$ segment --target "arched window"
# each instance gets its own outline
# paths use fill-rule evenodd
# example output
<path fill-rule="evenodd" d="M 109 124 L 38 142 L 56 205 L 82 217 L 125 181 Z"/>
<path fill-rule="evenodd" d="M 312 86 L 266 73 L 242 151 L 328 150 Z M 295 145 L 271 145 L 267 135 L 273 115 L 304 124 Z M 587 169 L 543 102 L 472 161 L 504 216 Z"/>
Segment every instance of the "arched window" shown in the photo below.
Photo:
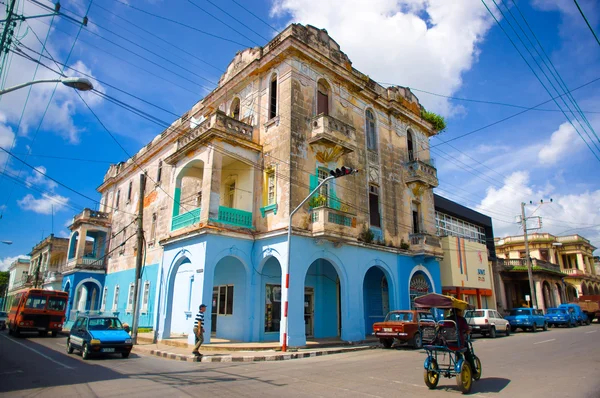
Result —
<path fill-rule="evenodd" d="M 269 119 L 272 119 L 276 117 L 277 113 L 277 74 L 273 74 L 271 78 L 270 84 L 269 107 Z"/>
<path fill-rule="evenodd" d="M 230 107 L 230 116 L 236 120 L 240 120 L 240 99 L 236 97 L 237 98 L 234 98 Z"/>
<path fill-rule="evenodd" d="M 323 114 L 325 115 L 329 115 L 329 104 L 330 88 L 328 83 L 323 79 L 319 79 L 317 86 L 317 115 Z"/>
<path fill-rule="evenodd" d="M 407 144 L 408 158 L 410 162 L 414 161 L 414 151 L 413 136 L 411 130 L 408 130 L 407 133 Z"/>
<path fill-rule="evenodd" d="M 366 110 L 366 125 L 367 145 L 368 149 L 373 150 L 377 150 L 377 142 L 375 122 L 375 116 L 371 110 Z"/>

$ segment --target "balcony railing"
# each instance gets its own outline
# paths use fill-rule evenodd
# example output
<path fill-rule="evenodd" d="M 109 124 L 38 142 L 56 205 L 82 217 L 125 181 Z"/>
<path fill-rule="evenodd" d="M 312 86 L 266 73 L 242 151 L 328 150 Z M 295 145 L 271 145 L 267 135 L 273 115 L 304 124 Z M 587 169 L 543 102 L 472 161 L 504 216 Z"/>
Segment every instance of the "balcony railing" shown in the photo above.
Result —
<path fill-rule="evenodd" d="M 504 267 L 505 270 L 510 271 L 527 271 L 527 263 L 525 259 L 498 259 L 498 264 Z M 562 273 L 566 270 L 561 270 L 560 266 L 546 261 L 533 258 L 531 261 L 533 271 L 545 270 L 553 272 Z"/>
<path fill-rule="evenodd" d="M 311 228 L 312 232 L 317 234 L 330 233 L 345 234 L 354 233 L 353 229 L 356 229 L 356 216 L 353 214 L 345 212 L 324 206 L 311 209 L 310 216 Z"/>
<path fill-rule="evenodd" d="M 423 253 L 433 255 L 443 255 L 441 244 L 439 237 L 426 233 L 419 233 L 415 234 L 409 234 L 410 244 L 410 250 L 419 253 Z"/>
<path fill-rule="evenodd" d="M 247 228 L 253 228 L 253 217 L 252 212 L 245 211 L 222 206 L 219 207 L 218 217 L 217 221 L 222 223 L 227 224 L 238 227 Z"/>
<path fill-rule="evenodd" d="M 232 136 L 250 141 L 253 141 L 253 127 L 245 123 L 230 117 L 221 111 L 218 110 L 209 115 L 207 119 L 187 133 L 182 137 L 178 139 L 178 150 L 205 135 L 213 133 L 219 133 Z"/>
<path fill-rule="evenodd" d="M 61 275 L 60 272 L 56 271 L 47 271 L 44 275 L 44 283 L 51 283 L 59 281 Z"/>
<path fill-rule="evenodd" d="M 84 257 L 69 259 L 65 267 L 63 267 L 63 272 L 68 271 L 74 269 L 79 269 L 102 270 L 105 268 L 105 257 L 99 257 L 101 258 L 93 257 Z"/>
<path fill-rule="evenodd" d="M 172 217 L 171 232 L 200 222 L 200 215 L 201 209 L 197 208 L 188 212 Z"/>
<path fill-rule="evenodd" d="M 356 141 L 355 128 L 352 126 L 328 115 L 321 114 L 314 117 L 311 121 L 311 128 L 308 142 L 311 144 L 322 144 L 327 147 L 338 147 L 342 149 L 343 153 L 348 153 L 354 151 L 354 146 L 352 143 Z"/>
<path fill-rule="evenodd" d="M 432 187 L 437 187 L 439 184 L 437 177 L 437 170 L 433 164 L 431 159 L 424 161 L 419 159 L 415 159 L 407 164 L 408 171 L 408 175 L 406 181 L 407 183 L 416 182 L 422 182 L 427 184 Z"/>

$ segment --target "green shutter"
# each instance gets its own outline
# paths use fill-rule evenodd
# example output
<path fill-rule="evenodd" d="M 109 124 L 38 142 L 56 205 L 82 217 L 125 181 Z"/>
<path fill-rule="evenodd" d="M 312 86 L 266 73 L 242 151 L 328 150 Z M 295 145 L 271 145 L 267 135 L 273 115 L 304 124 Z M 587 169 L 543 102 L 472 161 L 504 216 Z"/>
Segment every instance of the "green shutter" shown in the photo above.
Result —
<path fill-rule="evenodd" d="M 173 213 L 172 212 L 173 217 L 179 215 L 180 202 L 181 190 L 180 188 L 175 188 L 174 194 Z"/>
<path fill-rule="evenodd" d="M 336 194 L 335 189 L 335 185 L 332 181 L 330 184 L 329 191 L 329 206 L 333 209 L 340 210 L 341 206 L 341 204 Z"/>

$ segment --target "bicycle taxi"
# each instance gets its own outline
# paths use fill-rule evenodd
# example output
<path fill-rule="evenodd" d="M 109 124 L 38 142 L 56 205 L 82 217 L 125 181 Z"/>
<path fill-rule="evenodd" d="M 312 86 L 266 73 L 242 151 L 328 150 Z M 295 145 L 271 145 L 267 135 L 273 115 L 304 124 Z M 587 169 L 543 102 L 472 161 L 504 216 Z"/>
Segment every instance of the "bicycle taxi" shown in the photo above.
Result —
<path fill-rule="evenodd" d="M 427 353 L 427 357 L 424 362 L 424 380 L 429 389 L 436 389 L 441 375 L 447 378 L 456 377 L 457 386 L 462 393 L 466 394 L 470 392 L 473 380 L 479 380 L 482 372 L 481 360 L 474 353 L 469 333 L 461 337 L 456 311 L 451 311 L 455 314 L 448 319 L 440 320 L 434 323 L 424 324 L 422 328 L 423 347 Z M 471 306 L 466 302 L 449 296 L 432 293 L 414 299 L 415 308 L 427 309 L 459 310 L 464 311 Z M 468 361 L 470 351 L 472 361 Z"/>

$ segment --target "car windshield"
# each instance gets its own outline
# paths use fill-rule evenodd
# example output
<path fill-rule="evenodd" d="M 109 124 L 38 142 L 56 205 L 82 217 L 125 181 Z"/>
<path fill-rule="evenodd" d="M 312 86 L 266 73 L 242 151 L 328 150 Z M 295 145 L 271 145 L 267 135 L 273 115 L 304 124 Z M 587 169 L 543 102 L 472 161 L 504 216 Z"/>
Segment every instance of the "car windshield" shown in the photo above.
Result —
<path fill-rule="evenodd" d="M 566 310 L 562 309 L 549 309 L 548 312 L 548 314 L 566 314 Z"/>
<path fill-rule="evenodd" d="M 409 312 L 391 312 L 386 316 L 385 321 L 413 321 L 413 313 Z"/>
<path fill-rule="evenodd" d="M 4 312 L 0 311 L 0 317 L 6 317 L 8 316 L 6 312 Z"/>
<path fill-rule="evenodd" d="M 422 321 L 435 321 L 435 320 L 432 314 L 430 313 L 419 313 L 419 319 Z"/>
<path fill-rule="evenodd" d="M 64 311 L 66 306 L 66 301 L 64 298 L 54 297 L 50 297 L 48 301 L 48 305 L 47 309 L 49 310 L 58 311 Z"/>
<path fill-rule="evenodd" d="M 122 330 L 123 328 L 121 323 L 119 319 L 115 318 L 89 318 L 88 329 L 91 330 Z"/>
<path fill-rule="evenodd" d="M 465 318 L 478 318 L 485 317 L 485 313 L 484 311 L 474 310 L 470 310 L 472 311 L 467 311 L 465 314 Z"/>
<path fill-rule="evenodd" d="M 510 311 L 510 315 L 512 316 L 521 315 L 528 315 L 530 314 L 530 310 L 524 309 L 514 309 Z"/>
<path fill-rule="evenodd" d="M 47 299 L 45 296 L 37 295 L 30 295 L 27 300 L 25 306 L 26 308 L 35 309 L 43 309 L 46 307 L 46 303 Z"/>

